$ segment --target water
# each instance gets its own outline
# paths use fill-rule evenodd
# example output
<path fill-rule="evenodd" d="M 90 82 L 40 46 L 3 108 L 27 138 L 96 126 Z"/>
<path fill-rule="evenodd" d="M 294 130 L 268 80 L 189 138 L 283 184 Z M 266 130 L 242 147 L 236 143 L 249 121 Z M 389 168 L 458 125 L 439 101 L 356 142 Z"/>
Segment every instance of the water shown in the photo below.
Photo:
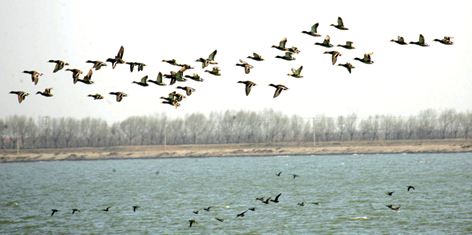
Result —
<path fill-rule="evenodd" d="M 340 156 L 300 156 L 166 159 L 144 160 L 72 161 L 0 164 L 0 233 L 21 234 L 253 234 L 472 234 L 472 153 L 455 154 L 407 154 Z M 273 198 L 280 193 L 280 203 L 265 204 L 254 199 L 263 196 Z M 402 205 L 399 212 L 388 209 L 387 204 Z M 244 217 L 235 217 L 250 207 L 256 207 L 255 211 L 247 211 Z M 302 207 L 297 204 L 302 202 L 319 202 L 319 205 L 309 204 Z M 407 185 L 414 185 L 416 189 L 407 193 Z M 191 219 L 197 220 L 198 224 L 188 227 Z M 81 209 L 81 213 L 71 214 L 73 208 Z M 131 208 L 135 205 L 141 206 L 135 213 Z M 51 217 L 51 209 L 61 210 Z M 201 209 L 212 205 L 210 212 Z M 226 222 L 219 222 L 214 217 L 223 218 Z M 394 191 L 393 196 L 385 195 L 389 191 Z M 100 211 L 111 206 L 109 212 Z M 281 177 L 274 175 L 282 170 Z M 293 174 L 301 176 L 294 179 Z"/>

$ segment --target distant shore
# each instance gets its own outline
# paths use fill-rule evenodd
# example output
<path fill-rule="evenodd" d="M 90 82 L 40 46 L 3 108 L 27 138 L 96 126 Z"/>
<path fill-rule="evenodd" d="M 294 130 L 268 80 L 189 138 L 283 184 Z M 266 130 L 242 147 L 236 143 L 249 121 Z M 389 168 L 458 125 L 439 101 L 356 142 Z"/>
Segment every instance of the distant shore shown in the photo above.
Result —
<path fill-rule="evenodd" d="M 121 146 L 89 148 L 45 149 L 19 149 L 18 154 L 16 149 L 4 149 L 0 150 L 0 163 L 19 162 L 51 161 L 70 160 L 94 160 L 117 159 L 142 159 L 165 158 L 200 157 L 225 157 L 258 156 L 297 155 L 317 155 L 376 154 L 399 153 L 447 153 L 468 152 L 472 152 L 472 140 L 460 139 L 448 139 L 444 140 L 401 140 L 356 141 L 340 141 L 318 142 L 315 147 L 312 143 L 289 143 L 225 144 L 197 145 L 173 145 L 164 147 L 163 145 L 141 146 Z"/>

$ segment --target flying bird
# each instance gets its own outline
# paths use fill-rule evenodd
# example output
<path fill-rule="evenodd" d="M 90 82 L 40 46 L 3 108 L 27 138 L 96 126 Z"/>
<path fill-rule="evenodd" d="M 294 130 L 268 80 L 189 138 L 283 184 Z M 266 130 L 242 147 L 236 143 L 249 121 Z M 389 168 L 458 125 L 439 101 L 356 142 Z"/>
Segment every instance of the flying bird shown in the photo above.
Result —
<path fill-rule="evenodd" d="M 211 206 L 210 206 L 206 208 L 202 208 L 206 211 L 211 211 L 209 210 L 213 207 Z"/>
<path fill-rule="evenodd" d="M 107 66 L 107 64 L 106 63 L 101 61 L 97 61 L 87 60 L 86 63 L 92 63 L 93 65 L 92 69 L 95 69 L 96 71 L 101 69 L 102 66 Z"/>
<path fill-rule="evenodd" d="M 41 76 L 44 74 L 37 71 L 29 71 L 25 70 L 25 71 L 22 72 L 24 73 L 31 74 L 32 81 L 32 83 L 33 81 L 36 86 L 39 80 L 39 76 Z"/>
<path fill-rule="evenodd" d="M 89 85 L 94 83 L 91 79 L 93 74 L 93 70 L 91 68 L 88 73 L 85 75 L 83 79 L 77 79 L 77 81 L 87 84 L 89 84 Z"/>
<path fill-rule="evenodd" d="M 285 47 L 287 40 L 287 38 L 285 38 L 280 41 L 278 47 L 277 45 L 273 45 L 272 48 L 274 48 L 278 49 L 282 51 L 286 51 L 289 49 Z"/>
<path fill-rule="evenodd" d="M 53 95 L 51 92 L 51 90 L 54 88 L 46 88 L 44 92 L 39 91 L 35 94 L 39 94 L 46 97 L 52 97 Z"/>
<path fill-rule="evenodd" d="M 186 86 L 184 87 L 180 86 L 175 87 L 178 89 L 181 89 L 186 91 L 187 96 L 190 96 L 192 93 L 193 92 L 197 91 L 193 88 Z"/>
<path fill-rule="evenodd" d="M 346 68 L 348 68 L 346 69 L 350 72 L 348 73 L 351 73 L 351 69 L 355 68 L 352 64 L 348 63 L 344 63 L 346 64 L 338 64 L 338 66 L 342 66 Z"/>
<path fill-rule="evenodd" d="M 291 60 L 296 60 L 296 58 L 292 57 L 292 54 L 294 53 L 290 52 L 286 52 L 284 56 L 280 56 L 278 55 L 274 58 L 278 58 L 290 61 Z"/>
<path fill-rule="evenodd" d="M 205 72 L 207 72 L 213 75 L 217 76 L 221 76 L 219 67 L 217 66 L 215 66 L 211 71 L 209 70 L 205 70 Z"/>
<path fill-rule="evenodd" d="M 214 59 L 217 53 L 217 50 L 216 50 L 212 52 L 207 59 L 201 58 L 197 59 L 196 62 L 202 62 L 202 68 L 204 68 L 208 66 L 210 64 L 218 64 L 218 63 L 214 61 Z"/>
<path fill-rule="evenodd" d="M 280 171 L 280 172 L 275 175 L 278 176 L 280 177 L 282 172 L 283 171 Z"/>
<path fill-rule="evenodd" d="M 259 54 L 255 53 L 253 53 L 253 56 L 250 56 L 246 57 L 257 61 L 262 61 L 264 60 Z"/>
<path fill-rule="evenodd" d="M 133 206 L 133 212 L 134 212 L 139 208 L 141 207 L 139 206 Z"/>
<path fill-rule="evenodd" d="M 411 189 L 415 190 L 415 187 L 411 186 L 407 186 L 407 191 L 411 191 L 409 190 Z"/>
<path fill-rule="evenodd" d="M 237 214 L 236 218 L 240 217 L 244 217 L 246 212 L 247 212 L 247 210 L 239 214 Z"/>
<path fill-rule="evenodd" d="M 30 94 L 23 91 L 10 91 L 10 94 L 14 94 L 18 95 L 18 100 L 20 104 L 26 97 L 27 96 Z"/>
<path fill-rule="evenodd" d="M 126 62 L 126 64 L 130 65 L 130 71 L 133 72 L 134 70 L 134 66 L 137 66 L 138 68 L 138 72 L 143 70 L 144 66 L 146 66 L 146 64 L 138 62 Z"/>
<path fill-rule="evenodd" d="M 283 91 L 281 90 L 286 90 L 290 89 L 285 86 L 280 84 L 278 85 L 270 84 L 268 85 L 276 88 L 276 90 L 274 94 L 273 98 L 275 98 L 280 95 L 280 93 Z"/>
<path fill-rule="evenodd" d="M 371 64 L 375 63 L 371 60 L 371 54 L 372 56 L 373 52 L 367 52 L 369 53 L 365 53 L 363 58 L 359 58 L 357 57 L 353 59 L 356 60 L 357 60 L 362 62 L 366 64 Z"/>
<path fill-rule="evenodd" d="M 122 92 L 111 92 L 108 94 L 115 95 L 116 95 L 116 100 L 117 102 L 121 102 L 123 98 L 123 97 L 127 97 L 127 94 Z"/>
<path fill-rule="evenodd" d="M 203 78 L 202 78 L 196 73 L 195 72 L 192 76 L 188 75 L 186 75 L 183 77 L 189 78 L 195 81 L 199 82 L 203 82 Z"/>
<path fill-rule="evenodd" d="M 95 95 L 91 94 L 88 95 L 88 97 L 93 97 L 95 101 L 96 100 L 99 99 L 103 99 L 105 98 L 101 95 L 97 93 Z"/>
<path fill-rule="evenodd" d="M 331 26 L 335 26 L 334 27 L 339 29 L 342 30 L 347 30 L 349 29 L 345 27 L 343 23 L 343 21 L 341 17 L 338 17 L 337 22 L 338 24 L 337 25 L 333 24 L 329 25 Z"/>
<path fill-rule="evenodd" d="M 332 65 L 334 65 L 336 63 L 337 59 L 338 56 L 342 56 L 342 54 L 337 51 L 325 51 L 324 54 L 331 54 L 332 60 Z"/>
<path fill-rule="evenodd" d="M 70 68 L 66 69 L 66 71 L 70 71 L 72 72 L 73 82 L 75 84 L 76 84 L 79 78 L 79 75 L 84 73 L 82 72 L 84 71 L 82 71 L 78 69 L 68 69 Z"/>
<path fill-rule="evenodd" d="M 303 66 L 301 66 L 296 70 L 293 68 L 291 68 L 292 73 L 291 75 L 290 73 L 286 75 L 291 76 L 296 78 L 300 78 L 304 77 L 300 74 L 303 68 Z"/>
<path fill-rule="evenodd" d="M 244 61 L 240 59 L 239 62 L 240 60 L 241 64 L 236 64 L 236 66 L 244 67 L 246 75 L 247 74 L 249 74 L 251 69 L 253 68 L 253 66 Z"/>
<path fill-rule="evenodd" d="M 353 42 L 351 41 L 346 41 L 346 44 L 345 45 L 339 44 L 336 46 L 341 47 L 342 47 L 346 49 L 354 49 L 356 48 L 352 46 Z"/>
<path fill-rule="evenodd" d="M 282 193 L 278 194 L 275 198 L 276 199 L 271 200 L 271 202 L 278 203 L 279 203 L 279 200 L 278 200 Z"/>
<path fill-rule="evenodd" d="M 52 209 L 52 211 L 51 216 L 55 215 L 53 214 L 55 213 L 59 211 L 60 210 L 55 209 Z"/>
<path fill-rule="evenodd" d="M 226 222 L 224 221 L 226 220 L 222 219 L 215 217 L 215 219 L 221 222 Z"/>
<path fill-rule="evenodd" d="M 156 80 L 148 80 L 148 82 L 150 82 L 160 86 L 166 86 L 166 84 L 162 82 L 162 74 L 160 71 L 157 76 Z"/>
<path fill-rule="evenodd" d="M 149 86 L 148 82 L 147 84 L 148 75 L 147 75 L 142 78 L 141 79 L 138 83 L 138 81 L 134 81 L 131 83 L 135 83 L 141 86 L 146 87 L 144 86 Z"/>
<path fill-rule="evenodd" d="M 172 65 L 178 66 L 179 65 L 176 61 L 175 59 L 170 59 L 172 60 L 162 60 L 162 62 L 164 62 L 168 63 Z"/>
<path fill-rule="evenodd" d="M 331 45 L 330 43 L 330 39 L 329 35 L 327 35 L 322 43 L 315 42 L 315 43 L 313 44 L 322 46 L 327 47 L 333 47 L 332 43 Z"/>
<path fill-rule="evenodd" d="M 298 54 L 300 53 L 300 51 L 297 47 L 293 46 L 290 48 L 288 48 L 288 51 L 293 53 Z"/>
<path fill-rule="evenodd" d="M 105 211 L 108 212 L 111 207 L 107 207 L 106 209 L 102 209 L 101 211 Z"/>
<path fill-rule="evenodd" d="M 301 32 L 309 35 L 311 36 L 318 37 L 322 35 L 318 34 L 317 33 L 317 29 L 319 25 L 319 23 L 315 23 L 311 28 L 311 31 L 303 31 Z"/>
<path fill-rule="evenodd" d="M 76 212 L 82 212 L 80 210 L 76 209 L 72 209 L 72 214 L 74 214 Z"/>
<path fill-rule="evenodd" d="M 193 227 L 191 226 L 195 223 L 199 223 L 195 220 L 189 220 L 189 224 L 190 222 L 189 227 Z"/>
<path fill-rule="evenodd" d="M 392 42 L 394 42 L 401 45 L 407 45 L 408 43 L 404 41 L 404 38 L 400 36 L 396 37 L 398 38 L 397 40 L 393 39 L 389 40 Z"/>
<path fill-rule="evenodd" d="M 454 37 L 448 36 L 444 36 L 444 38 L 442 39 L 435 39 L 432 41 L 437 41 L 445 45 L 451 45 L 455 44 L 450 40 Z"/>
<path fill-rule="evenodd" d="M 246 97 L 247 96 L 248 96 L 250 92 L 252 87 L 255 86 L 257 86 L 257 84 L 251 81 L 239 81 L 236 83 L 241 83 L 245 84 Z"/>
<path fill-rule="evenodd" d="M 421 33 L 419 36 L 419 41 L 417 42 L 410 42 L 410 44 L 414 44 L 424 47 L 429 47 L 429 45 L 425 43 L 425 40 L 423 35 Z"/>
<path fill-rule="evenodd" d="M 389 192 L 385 193 L 389 196 L 392 196 L 394 192 L 393 190 L 392 192 Z"/>
<path fill-rule="evenodd" d="M 125 64 L 126 62 L 122 59 L 123 57 L 124 52 L 124 48 L 125 47 L 121 46 L 119 51 L 117 55 L 116 54 L 115 58 L 109 58 L 105 61 L 112 63 L 112 67 L 113 69 L 115 68 L 117 64 Z"/>
<path fill-rule="evenodd" d="M 69 65 L 69 64 L 61 60 L 49 60 L 48 62 L 52 63 L 56 63 L 53 73 L 55 73 L 60 70 L 63 69 L 65 65 Z"/>

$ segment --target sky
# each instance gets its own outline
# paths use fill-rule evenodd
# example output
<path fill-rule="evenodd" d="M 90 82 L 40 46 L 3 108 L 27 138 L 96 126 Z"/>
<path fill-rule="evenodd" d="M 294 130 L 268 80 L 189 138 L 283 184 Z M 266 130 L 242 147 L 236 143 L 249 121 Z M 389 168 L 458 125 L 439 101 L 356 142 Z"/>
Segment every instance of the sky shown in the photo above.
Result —
<path fill-rule="evenodd" d="M 407 3 L 372 1 L 244 1 L 96 1 L 28 1 L 0 0 L 0 35 L 0 69 L 2 73 L 0 91 L 0 119 L 12 115 L 24 115 L 35 118 L 46 116 L 83 118 L 88 117 L 102 118 L 110 122 L 122 121 L 128 117 L 163 113 L 170 117 L 180 117 L 197 112 L 208 114 L 230 109 L 259 111 L 270 108 L 288 115 L 296 114 L 307 118 L 322 114 L 333 117 L 355 113 L 360 117 L 378 114 L 386 114 L 406 116 L 415 115 L 421 110 L 432 108 L 439 111 L 452 108 L 459 112 L 472 110 L 472 16 L 472 1 L 449 1 L 445 2 L 413 1 Z M 167 74 L 180 68 L 161 61 L 165 59 L 176 59 L 178 63 L 191 64 L 195 69 L 185 71 L 185 75 L 199 74 L 205 82 L 188 81 L 184 83 L 178 82 L 172 86 L 156 86 L 142 87 L 132 83 L 147 75 L 154 80 L 159 72 Z M 110 63 L 92 75 L 93 84 L 73 83 L 72 74 L 66 68 L 78 68 L 86 74 L 92 66 L 87 60 L 105 60 L 116 55 L 121 46 L 125 47 L 123 61 L 146 63 L 143 71 L 131 73 L 128 65 L 118 65 L 112 70 Z M 177 85 L 194 87 L 197 91 L 182 101 L 179 109 L 163 104 L 160 98 L 175 90 Z M 206 58 L 214 50 L 218 51 L 215 58 L 221 70 L 221 77 L 205 73 L 197 59 L 201 57 Z M 287 47 L 296 46 L 301 52 L 293 56 L 297 59 L 289 62 L 274 57 L 285 53 L 271 47 L 287 37 Z M 417 41 L 421 33 L 430 47 L 422 47 L 415 45 L 399 45 L 389 41 L 402 35 L 407 42 Z M 355 66 L 350 75 L 344 67 L 331 64 L 331 56 L 323 52 L 335 50 L 341 53 L 337 63 L 350 63 Z M 53 74 L 55 65 L 46 61 L 59 59 L 70 63 L 65 69 Z M 32 84 L 30 74 L 22 74 L 23 70 L 35 70 L 43 73 L 37 85 Z M 373 64 L 364 64 L 352 59 L 373 51 Z M 276 98 L 270 83 L 282 84 L 290 88 Z M 319 38 L 300 33 L 318 22 Z M 8 92 L 19 90 L 31 93 L 20 105 L 16 96 Z M 236 82 L 247 80 L 256 82 L 249 96 L 245 96 L 245 86 Z M 255 67 L 246 75 L 242 67 L 235 66 L 240 58 Z M 109 92 L 120 91 L 129 94 L 119 104 Z M 432 41 L 453 35 L 454 45 L 450 46 Z M 327 34 L 331 37 L 332 48 L 317 46 L 314 42 L 322 42 Z M 35 93 L 53 86 L 53 97 L 47 98 Z M 349 30 L 343 31 L 329 25 L 337 23 L 340 16 Z M 286 75 L 301 66 L 303 78 L 294 78 Z M 350 50 L 335 46 L 351 40 L 356 49 Z M 260 62 L 246 58 L 255 51 L 266 60 Z M 97 101 L 86 95 L 100 93 L 106 98 Z"/>

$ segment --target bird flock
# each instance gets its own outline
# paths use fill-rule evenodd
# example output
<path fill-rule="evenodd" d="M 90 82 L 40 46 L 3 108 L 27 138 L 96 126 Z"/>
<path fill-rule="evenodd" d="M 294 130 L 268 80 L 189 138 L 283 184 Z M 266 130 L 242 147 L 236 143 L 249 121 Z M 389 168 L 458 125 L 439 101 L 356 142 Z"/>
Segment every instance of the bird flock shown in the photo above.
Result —
<path fill-rule="evenodd" d="M 136 66 L 138 72 L 143 71 L 146 64 L 141 62 L 125 62 L 123 58 L 124 56 L 124 48 L 122 45 L 116 56 L 108 58 L 105 62 L 97 60 L 87 60 L 86 63 L 91 63 L 92 67 L 87 74 L 80 70 L 75 68 L 68 68 L 64 70 L 72 72 L 73 84 L 80 82 L 89 85 L 95 84 L 92 80 L 93 73 L 98 71 L 103 67 L 107 67 L 107 63 L 111 64 L 112 69 L 115 69 L 117 65 L 129 65 L 132 73 Z M 161 61 L 181 68 L 176 71 L 171 71 L 170 74 L 163 74 L 159 72 L 155 80 L 151 80 L 148 75 L 144 76 L 140 81 L 134 81 L 131 83 L 144 87 L 148 87 L 150 82 L 160 86 L 166 86 L 167 84 L 163 82 L 163 78 L 170 79 L 169 85 L 173 85 L 177 82 L 185 82 L 189 79 L 198 82 L 203 82 L 204 80 L 197 72 L 190 75 L 183 75 L 188 70 L 195 69 L 191 65 L 177 63 L 175 59 Z M 185 91 L 185 95 L 178 93 L 174 91 L 165 96 L 160 97 L 163 104 L 168 104 L 178 108 L 182 100 L 193 94 L 197 90 L 189 86 L 176 86 L 175 88 Z M 278 44 L 271 47 L 284 52 L 286 54 L 274 56 L 275 58 L 290 61 L 296 60 L 295 55 L 301 52 L 296 46 L 287 47 L 287 38 L 283 38 Z M 201 57 L 194 62 L 202 62 L 202 70 L 211 65 L 218 65 L 216 60 L 217 50 L 214 50 L 207 58 Z M 419 41 L 407 43 L 402 36 L 398 36 L 397 40 L 393 39 L 391 41 L 401 45 L 415 44 L 424 47 L 428 47 L 422 34 L 419 34 Z M 23 73 L 30 74 L 32 81 L 36 86 L 39 82 L 39 78 L 45 74 L 34 70 L 24 70 Z M 53 74 L 62 70 L 70 63 L 59 60 L 49 60 L 48 63 L 55 63 Z M 361 57 L 352 58 L 365 64 L 373 64 L 372 56 L 374 52 L 367 52 Z M 285 90 L 289 90 L 289 88 L 282 84 L 271 84 L 267 85 L 275 88 L 273 98 L 277 97 Z M 319 23 L 316 23 L 312 26 L 310 31 L 302 31 L 301 33 L 314 37 L 322 37 L 318 32 Z M 236 65 L 244 68 L 245 74 L 249 74 L 254 68 L 254 66 L 239 58 L 240 63 L 236 63 Z M 255 82 L 248 80 L 236 82 L 245 84 L 245 93 L 247 97 L 250 93 L 253 86 L 258 86 Z M 330 43 L 331 37 L 327 34 L 322 42 L 315 42 L 314 45 L 330 48 L 335 47 Z M 326 51 L 322 54 L 330 54 L 332 65 L 336 64 L 342 53 L 334 51 Z M 129 95 L 122 91 L 111 91 L 107 94 L 116 96 L 116 101 L 120 102 Z M 215 66 L 202 72 L 216 76 L 221 76 L 221 71 L 219 66 Z M 302 65 L 297 69 L 291 68 L 292 73 L 286 75 L 296 78 L 304 78 L 301 74 L 303 67 Z M 337 24 L 331 24 L 334 28 L 344 31 L 350 30 L 345 26 L 341 17 L 338 17 Z M 448 36 L 444 36 L 444 38 L 432 40 L 445 45 L 453 45 L 452 37 Z M 19 103 L 25 100 L 29 93 L 22 91 L 11 91 L 10 93 L 18 96 Z M 246 58 L 259 62 L 266 61 L 260 54 L 255 52 Z M 51 97 L 55 96 L 50 91 L 54 88 L 46 88 L 43 92 L 39 91 L 36 93 L 46 97 Z M 355 49 L 352 41 L 346 41 L 346 44 L 338 44 L 337 46 L 349 50 Z M 349 62 L 338 63 L 338 65 L 346 68 L 350 74 L 355 67 Z M 91 97 L 95 100 L 100 100 L 106 98 L 102 95 L 97 93 L 93 94 L 84 95 L 84 97 Z M 82 79 L 79 77 L 83 75 Z"/>
<path fill-rule="evenodd" d="M 193 215 L 210 214 L 216 220 L 223 223 L 227 221 L 232 218 L 221 218 L 221 216 L 218 216 L 218 211 L 212 210 L 213 207 L 217 210 L 222 206 L 208 206 L 192 211 Z M 268 197 L 264 196 L 255 198 L 256 201 L 260 201 L 261 204 L 264 205 L 283 203 L 282 193 L 276 194 L 278 195 Z M 233 219 L 244 218 L 249 211 L 256 211 L 256 206 L 252 206 L 239 213 L 238 212 Z M 310 205 L 322 206 L 321 202 L 308 202 L 302 201 L 295 204 L 302 207 Z M 390 209 L 399 212 L 401 205 L 396 206 L 392 204 L 386 205 L 385 206 Z M 200 224 L 196 218 L 188 220 L 189 226 L 190 228 L 195 224 Z M 135 213 L 142 206 L 136 205 L 130 207 Z M 110 212 L 112 207 L 110 206 L 103 209 L 98 210 L 104 212 Z M 74 208 L 69 210 L 73 211 L 70 213 L 75 215 L 75 212 L 81 212 L 81 209 Z M 408 185 L 410 186 L 406 186 L 407 193 L 411 190 L 415 190 L 414 186 Z M 295 180 L 301 176 L 295 174 L 287 175 L 294 178 L 291 179 Z M 50 216 L 52 216 L 61 210 L 55 209 L 51 209 L 52 212 Z M 282 177 L 282 171 L 275 173 L 275 177 Z M 394 191 L 385 192 L 387 196 L 393 196 Z M 231 208 L 228 206 L 223 206 L 223 208 Z M 155 173 L 158 175 L 158 172 Z M 229 215 L 225 215 L 226 217 Z"/>

